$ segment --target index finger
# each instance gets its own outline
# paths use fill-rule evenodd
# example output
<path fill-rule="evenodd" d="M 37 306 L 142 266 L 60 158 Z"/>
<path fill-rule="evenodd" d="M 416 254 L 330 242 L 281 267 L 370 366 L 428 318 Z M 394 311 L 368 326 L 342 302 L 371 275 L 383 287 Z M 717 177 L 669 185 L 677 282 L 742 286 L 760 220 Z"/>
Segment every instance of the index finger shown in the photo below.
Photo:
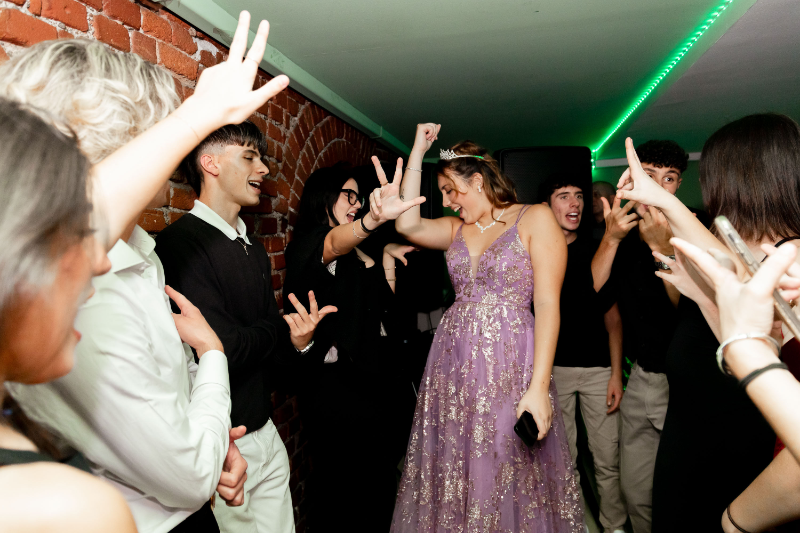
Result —
<path fill-rule="evenodd" d="M 726 269 L 709 254 L 692 244 L 679 238 L 672 238 L 669 242 L 686 257 L 691 260 L 693 264 L 707 276 L 715 288 L 719 288 L 729 276 L 737 277 L 734 273 Z"/>
<path fill-rule="evenodd" d="M 780 279 L 794 262 L 797 252 L 797 248 L 789 242 L 780 247 L 777 252 L 767 258 L 759 269 L 752 278 L 747 286 L 755 292 L 771 294 L 777 286 Z"/>
<path fill-rule="evenodd" d="M 304 306 L 300 303 L 296 296 L 290 292 L 289 297 L 290 302 L 294 305 L 298 315 L 302 318 L 303 321 L 308 321 L 309 317 L 308 313 Z"/>
<path fill-rule="evenodd" d="M 376 172 L 379 182 L 382 186 L 388 184 L 385 173 L 379 160 L 376 156 L 372 156 L 371 159 L 375 168 Z"/>
<path fill-rule="evenodd" d="M 193 304 L 184 296 L 180 293 L 172 288 L 166 284 L 165 289 L 166 294 L 176 303 L 182 312 Z"/>
<path fill-rule="evenodd" d="M 244 10 L 240 12 L 237 26 L 232 43 L 229 49 L 229 56 L 227 61 L 241 63 L 243 59 L 246 48 L 249 30 L 250 19 L 250 15 L 248 11 Z"/>

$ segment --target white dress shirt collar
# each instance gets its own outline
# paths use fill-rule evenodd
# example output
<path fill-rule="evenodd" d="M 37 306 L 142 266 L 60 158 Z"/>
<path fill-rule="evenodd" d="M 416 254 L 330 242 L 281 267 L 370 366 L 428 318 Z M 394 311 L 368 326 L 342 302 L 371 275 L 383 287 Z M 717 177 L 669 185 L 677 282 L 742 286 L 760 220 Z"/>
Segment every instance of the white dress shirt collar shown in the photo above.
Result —
<path fill-rule="evenodd" d="M 223 232 L 230 240 L 234 240 L 238 237 L 243 239 L 249 246 L 251 243 L 246 235 L 246 226 L 240 217 L 237 217 L 237 224 L 235 229 L 230 226 L 227 222 L 208 206 L 196 199 L 193 208 L 190 213 Z"/>
<path fill-rule="evenodd" d="M 140 226 L 136 225 L 131 236 L 127 242 L 120 239 L 108 253 L 109 260 L 111 261 L 111 272 L 118 273 L 129 270 L 138 274 L 142 274 L 149 265 L 145 258 L 149 256 L 153 251 L 155 247 L 155 240 L 145 231 Z"/>

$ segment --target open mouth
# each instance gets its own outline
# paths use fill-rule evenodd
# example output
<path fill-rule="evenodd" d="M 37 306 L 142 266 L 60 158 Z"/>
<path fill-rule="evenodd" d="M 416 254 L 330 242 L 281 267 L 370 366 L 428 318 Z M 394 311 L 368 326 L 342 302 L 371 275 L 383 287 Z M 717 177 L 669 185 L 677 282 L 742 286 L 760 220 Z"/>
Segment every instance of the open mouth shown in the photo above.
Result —
<path fill-rule="evenodd" d="M 572 212 L 574 213 L 570 213 L 566 214 L 566 220 L 570 222 L 578 225 L 580 217 L 579 213 L 578 213 Z"/>
<path fill-rule="evenodd" d="M 259 194 L 261 193 L 260 185 L 260 181 L 255 181 L 251 180 L 247 182 L 249 187 L 250 187 L 251 191 L 255 192 Z"/>
<path fill-rule="evenodd" d="M 355 219 L 355 212 L 351 212 L 346 215 L 346 218 L 348 222 L 353 222 Z"/>

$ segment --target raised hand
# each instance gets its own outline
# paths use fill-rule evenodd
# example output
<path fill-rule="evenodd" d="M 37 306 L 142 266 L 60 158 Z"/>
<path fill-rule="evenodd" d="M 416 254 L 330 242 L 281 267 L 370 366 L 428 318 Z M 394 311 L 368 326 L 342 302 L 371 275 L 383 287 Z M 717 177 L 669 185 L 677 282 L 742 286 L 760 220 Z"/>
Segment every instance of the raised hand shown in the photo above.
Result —
<path fill-rule="evenodd" d="M 389 183 L 377 157 L 373 155 L 372 160 L 376 170 L 381 187 L 373 191 L 370 195 L 370 215 L 376 223 L 381 224 L 389 220 L 394 220 L 406 211 L 425 202 L 426 198 L 422 196 L 409 200 L 400 198 L 400 186 L 402 178 L 402 172 L 403 162 L 402 158 L 398 158 L 397 165 L 393 181 Z"/>
<path fill-rule="evenodd" d="M 166 285 L 165 292 L 178 306 L 181 312 L 177 314 L 173 313 L 173 318 L 181 340 L 194 348 L 199 358 L 209 350 L 223 351 L 223 346 L 217 335 L 209 325 L 198 308 L 193 305 L 185 296 Z"/>
<path fill-rule="evenodd" d="M 230 430 L 229 435 L 229 447 L 224 461 L 221 475 L 216 489 L 220 496 L 228 506 L 241 506 L 244 501 L 244 485 L 247 479 L 247 463 L 240 453 L 235 443 L 236 440 L 244 436 L 246 432 L 246 426 L 239 426 Z"/>
<path fill-rule="evenodd" d="M 640 234 L 642 238 L 652 251 L 657 251 L 665 255 L 674 255 L 674 250 L 672 246 L 669 242 L 673 235 L 669 224 L 665 216 L 656 208 L 652 208 L 644 212 L 640 221 L 638 222 Z"/>
<path fill-rule="evenodd" d="M 426 152 L 431 148 L 433 141 L 438 139 L 438 133 L 441 129 L 441 125 L 432 123 L 427 123 L 423 124 L 418 124 L 417 127 L 414 144 L 411 152 L 420 152 L 424 154 Z"/>
<path fill-rule="evenodd" d="M 784 244 L 766 260 L 748 283 L 742 283 L 734 272 L 719 263 L 712 255 L 681 239 L 673 238 L 672 245 L 686 255 L 706 276 L 715 290 L 720 319 L 720 333 L 724 339 L 737 334 L 755 332 L 769 334 L 773 328 L 773 290 L 780 287 L 785 287 L 783 296 L 790 299 L 797 298 L 800 294 L 797 289 L 799 282 L 783 278 L 793 264 L 797 253 L 797 248 L 790 243 Z"/>
<path fill-rule="evenodd" d="M 618 183 L 617 198 L 632 200 L 650 206 L 663 207 L 664 200 L 670 198 L 672 195 L 655 182 L 642 168 L 641 164 L 634 148 L 632 138 L 626 138 L 625 144 L 627 157 L 629 166 L 622 175 Z"/>
<path fill-rule="evenodd" d="M 304 349 L 310 342 L 313 336 L 315 330 L 320 321 L 327 315 L 338 311 L 337 307 L 329 305 L 320 310 L 314 295 L 313 291 L 309 291 L 310 314 L 302 305 L 294 294 L 289 294 L 288 298 L 298 312 L 284 315 L 284 319 L 288 323 L 291 333 L 291 343 L 299 350 Z"/>
<path fill-rule="evenodd" d="M 227 61 L 203 70 L 193 94 L 176 112 L 180 118 L 196 128 L 197 132 L 211 132 L 224 125 L 243 122 L 266 102 L 288 86 L 289 78 L 284 75 L 277 76 L 257 90 L 253 89 L 259 66 L 265 52 L 269 29 L 269 23 L 264 20 L 260 22 L 256 36 L 250 49 L 245 56 L 250 23 L 250 14 L 246 11 L 241 11 L 239 18 L 238 25 L 231 45 Z"/>
<path fill-rule="evenodd" d="M 603 205 L 606 228 L 605 232 L 609 239 L 618 244 L 637 224 L 637 220 L 638 216 L 634 213 L 630 213 L 631 209 L 636 205 L 635 202 L 628 202 L 625 207 L 621 207 L 621 199 L 616 197 L 612 207 L 609 206 L 607 198 L 602 197 L 601 201 Z"/>

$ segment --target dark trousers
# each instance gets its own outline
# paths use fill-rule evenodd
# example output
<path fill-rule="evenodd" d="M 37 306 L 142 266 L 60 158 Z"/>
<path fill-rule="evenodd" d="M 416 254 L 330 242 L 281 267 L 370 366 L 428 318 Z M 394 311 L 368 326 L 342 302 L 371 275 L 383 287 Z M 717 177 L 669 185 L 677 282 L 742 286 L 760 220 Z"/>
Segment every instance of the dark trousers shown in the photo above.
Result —
<path fill-rule="evenodd" d="M 214 515 L 209 500 L 201 508 L 171 530 L 172 533 L 219 533 L 219 528 Z"/>

